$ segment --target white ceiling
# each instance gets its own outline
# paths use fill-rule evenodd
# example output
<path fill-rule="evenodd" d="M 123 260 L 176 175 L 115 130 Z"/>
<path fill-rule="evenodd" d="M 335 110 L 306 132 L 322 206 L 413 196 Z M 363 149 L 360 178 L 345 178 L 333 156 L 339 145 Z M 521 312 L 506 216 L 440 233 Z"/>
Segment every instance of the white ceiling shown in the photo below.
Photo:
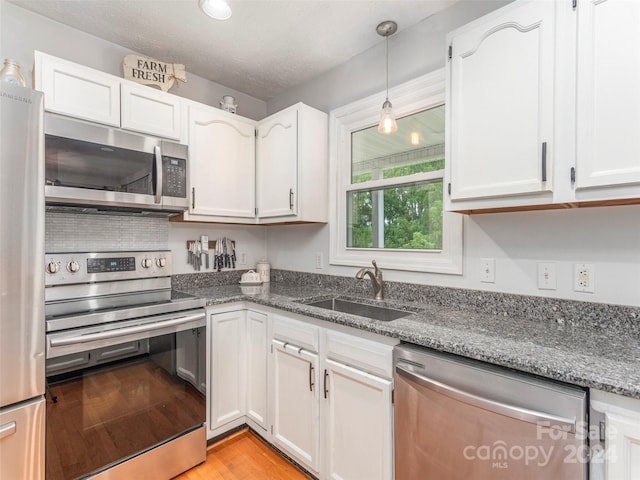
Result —
<path fill-rule="evenodd" d="M 396 20 L 400 31 L 453 4 L 454 0 L 228 0 L 234 13 L 228 21 L 215 21 L 199 11 L 198 0 L 7 0 L 12 3 L 72 27 L 162 61 L 185 64 L 186 71 L 263 100 L 267 100 L 298 84 L 332 69 L 384 40 L 376 32 L 376 25 L 384 20 Z"/>

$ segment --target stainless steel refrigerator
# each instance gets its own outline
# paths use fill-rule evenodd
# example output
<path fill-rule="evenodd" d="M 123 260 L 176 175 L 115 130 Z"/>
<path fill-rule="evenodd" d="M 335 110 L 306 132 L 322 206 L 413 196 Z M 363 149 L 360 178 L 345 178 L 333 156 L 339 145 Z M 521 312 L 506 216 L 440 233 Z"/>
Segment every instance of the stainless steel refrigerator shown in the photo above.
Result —
<path fill-rule="evenodd" d="M 0 81 L 0 479 L 44 480 L 45 411 L 44 296 L 44 175 L 43 94 Z"/>

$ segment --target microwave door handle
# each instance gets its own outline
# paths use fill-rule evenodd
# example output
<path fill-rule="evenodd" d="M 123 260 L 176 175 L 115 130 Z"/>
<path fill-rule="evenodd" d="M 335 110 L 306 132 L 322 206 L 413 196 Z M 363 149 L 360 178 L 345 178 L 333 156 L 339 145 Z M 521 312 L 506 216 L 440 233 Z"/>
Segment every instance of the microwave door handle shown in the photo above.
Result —
<path fill-rule="evenodd" d="M 155 191 L 155 203 L 159 205 L 162 201 L 163 172 L 162 163 L 162 157 L 161 150 L 160 146 L 154 146 L 154 156 L 155 160 L 154 165 L 156 175 L 155 176 L 156 180 Z"/>

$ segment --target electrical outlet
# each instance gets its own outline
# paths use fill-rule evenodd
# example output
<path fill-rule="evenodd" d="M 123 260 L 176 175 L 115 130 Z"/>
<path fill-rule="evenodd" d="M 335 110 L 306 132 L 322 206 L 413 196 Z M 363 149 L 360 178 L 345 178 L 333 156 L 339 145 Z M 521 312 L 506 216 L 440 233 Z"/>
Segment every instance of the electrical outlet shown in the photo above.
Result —
<path fill-rule="evenodd" d="M 480 258 L 480 281 L 486 283 L 495 283 L 495 259 L 491 258 Z"/>
<path fill-rule="evenodd" d="M 593 264 L 574 264 L 574 291 L 593 293 L 595 292 L 595 272 Z"/>
<path fill-rule="evenodd" d="M 238 265 L 241 266 L 246 266 L 247 264 L 247 257 L 246 252 L 237 252 L 237 257 Z"/>
<path fill-rule="evenodd" d="M 315 268 L 318 269 L 322 269 L 324 268 L 323 261 L 323 256 L 322 252 L 317 252 L 313 255 L 315 255 Z"/>
<path fill-rule="evenodd" d="M 555 263 L 538 263 L 537 268 L 537 285 L 538 289 L 545 290 L 556 290 L 557 286 L 556 275 L 556 267 Z"/>

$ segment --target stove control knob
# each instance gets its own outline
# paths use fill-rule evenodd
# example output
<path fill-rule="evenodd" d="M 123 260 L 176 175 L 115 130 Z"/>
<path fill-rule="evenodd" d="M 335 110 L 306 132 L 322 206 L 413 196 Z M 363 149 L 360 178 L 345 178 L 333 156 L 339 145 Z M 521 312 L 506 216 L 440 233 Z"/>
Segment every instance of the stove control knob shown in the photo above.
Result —
<path fill-rule="evenodd" d="M 50 274 L 54 274 L 58 272 L 59 270 L 59 264 L 56 262 L 52 261 L 48 263 L 47 264 L 45 267 L 46 272 Z"/>
<path fill-rule="evenodd" d="M 71 260 L 67 265 L 67 270 L 71 273 L 75 273 L 79 271 L 80 270 L 80 266 L 78 262 L 74 260 Z"/>
<path fill-rule="evenodd" d="M 141 264 L 143 268 L 150 268 L 152 265 L 153 264 L 151 259 L 147 257 L 142 260 Z"/>
<path fill-rule="evenodd" d="M 160 258 L 157 258 L 156 263 L 158 267 L 162 268 L 166 266 L 166 258 L 162 257 L 158 257 Z"/>

